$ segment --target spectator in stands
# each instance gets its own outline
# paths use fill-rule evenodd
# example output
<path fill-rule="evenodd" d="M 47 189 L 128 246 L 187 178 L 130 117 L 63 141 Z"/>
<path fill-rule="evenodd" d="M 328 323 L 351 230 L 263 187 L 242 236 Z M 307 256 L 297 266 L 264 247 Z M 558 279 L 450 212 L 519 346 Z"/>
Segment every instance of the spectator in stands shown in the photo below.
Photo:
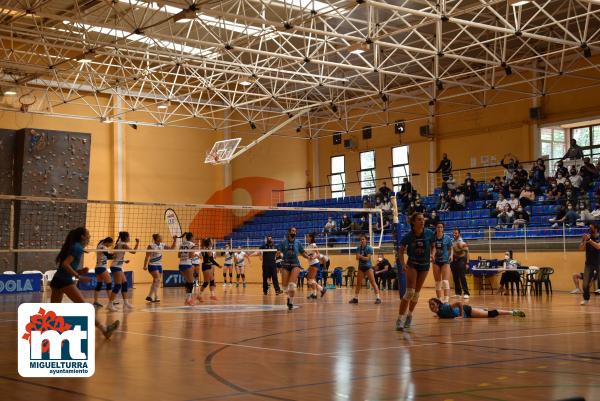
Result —
<path fill-rule="evenodd" d="M 572 185 L 575 192 L 578 193 L 580 192 L 582 182 L 583 178 L 578 173 L 577 169 L 573 165 L 570 170 L 570 174 L 569 179 Z"/>
<path fill-rule="evenodd" d="M 373 204 L 372 200 L 370 196 L 367 195 L 363 197 L 363 208 L 367 209 L 372 208 L 373 208 Z"/>
<path fill-rule="evenodd" d="M 465 180 L 464 191 L 465 197 L 468 203 L 470 201 L 474 201 L 478 200 L 478 194 L 476 186 L 473 180 L 469 180 Z"/>
<path fill-rule="evenodd" d="M 556 183 L 558 184 L 562 184 L 564 185 L 567 179 L 567 176 L 566 176 L 561 173 L 557 173 L 556 178 Z"/>
<path fill-rule="evenodd" d="M 392 192 L 390 188 L 388 186 L 387 188 L 386 182 L 383 182 L 382 186 L 379 189 L 379 193 L 382 199 L 383 198 L 389 198 L 391 192 Z"/>
<path fill-rule="evenodd" d="M 545 175 L 546 167 L 543 158 L 538 158 L 536 162 L 532 167 L 531 172 L 531 184 L 536 190 L 545 185 L 546 181 Z"/>
<path fill-rule="evenodd" d="M 514 223 L 514 213 L 510 204 L 506 204 L 502 212 L 498 215 L 498 219 L 496 228 L 505 228 L 509 225 Z"/>
<path fill-rule="evenodd" d="M 465 188 L 470 182 L 472 186 L 475 186 L 476 184 L 476 182 L 472 177 L 470 172 L 468 172 L 465 179 L 464 184 Z"/>
<path fill-rule="evenodd" d="M 586 226 L 586 228 L 590 224 L 596 222 L 596 217 L 590 211 L 587 207 L 585 203 L 580 202 L 579 205 L 579 221 L 577 222 L 577 226 L 582 226 L 580 227 Z"/>
<path fill-rule="evenodd" d="M 388 197 L 384 198 L 382 204 L 381 202 L 381 207 L 384 217 L 388 218 L 391 217 L 392 212 L 392 208 L 390 200 Z"/>
<path fill-rule="evenodd" d="M 575 227 L 577 224 L 577 222 L 580 218 L 578 211 L 576 211 L 572 203 L 567 203 L 567 211 L 566 213 L 564 222 L 567 227 Z"/>
<path fill-rule="evenodd" d="M 508 185 L 504 194 L 510 196 L 511 194 L 517 196 L 519 195 L 522 189 L 523 185 L 523 183 L 518 179 L 516 175 L 514 175 L 512 179 L 508 183 Z"/>
<path fill-rule="evenodd" d="M 429 228 L 433 227 L 434 229 L 439 221 L 440 223 L 440 219 L 436 210 L 432 210 L 430 215 L 428 216 L 426 216 L 426 226 Z"/>
<path fill-rule="evenodd" d="M 512 180 L 514 173 L 517 168 L 519 164 L 518 158 L 511 153 L 507 153 L 502 158 L 500 163 L 503 168 L 504 166 L 506 180 L 508 181 Z M 508 163 L 504 162 L 507 157 L 509 157 Z"/>
<path fill-rule="evenodd" d="M 340 231 L 343 233 L 347 233 L 351 231 L 352 223 L 351 219 L 345 214 L 344 214 L 340 223 Z"/>
<path fill-rule="evenodd" d="M 529 224 L 530 218 L 529 214 L 527 213 L 521 205 L 520 204 L 514 214 L 514 220 L 513 229 L 517 229 L 525 226 Z"/>
<path fill-rule="evenodd" d="M 505 253 L 505 257 L 503 262 L 502 267 L 507 270 L 502 275 L 500 281 L 500 286 L 497 292 L 501 295 L 508 295 L 508 288 L 510 283 L 520 283 L 521 277 L 517 270 L 520 266 L 519 262 L 513 259 L 513 250 L 509 250 Z"/>
<path fill-rule="evenodd" d="M 414 202 L 414 196 L 412 192 L 409 192 L 403 200 L 402 203 L 402 212 L 405 213 L 408 209 L 410 205 L 410 204 Z"/>
<path fill-rule="evenodd" d="M 376 228 L 377 231 L 381 231 L 383 230 L 384 232 L 390 229 L 391 225 L 390 224 L 390 220 L 384 216 L 383 219 L 383 226 L 380 219 L 377 219 Z M 368 223 L 367 225 L 367 233 L 368 231 Z"/>
<path fill-rule="evenodd" d="M 596 207 L 599 208 L 600 206 L 600 186 L 598 186 L 594 193 L 594 199 Z"/>
<path fill-rule="evenodd" d="M 452 163 L 450 159 L 448 157 L 446 153 L 443 153 L 443 157 L 438 167 L 433 173 L 437 173 L 441 171 L 442 175 L 442 179 L 446 182 L 447 180 L 451 174 L 452 170 Z"/>
<path fill-rule="evenodd" d="M 412 185 L 409 181 L 407 177 L 405 177 L 404 179 L 403 177 L 403 182 L 400 188 L 400 196 L 403 200 L 409 193 L 413 193 L 414 190 Z"/>
<path fill-rule="evenodd" d="M 425 213 L 426 211 L 426 209 L 422 203 L 422 202 L 420 198 L 415 201 L 415 202 L 414 212 L 421 213 Z"/>
<path fill-rule="evenodd" d="M 515 194 L 511 192 L 508 201 L 508 203 L 513 211 L 516 210 L 519 204 L 519 200 Z"/>
<path fill-rule="evenodd" d="M 365 217 L 364 216 L 360 218 L 359 233 L 364 234 L 368 233 L 369 231 L 369 225 Z"/>
<path fill-rule="evenodd" d="M 591 183 L 598 174 L 598 170 L 596 168 L 591 162 L 590 157 L 585 157 L 583 166 L 581 166 L 579 173 L 582 178 L 581 189 L 586 192 L 589 191 Z"/>
<path fill-rule="evenodd" d="M 575 139 L 571 138 L 570 143 L 570 147 L 567 151 L 566 153 L 561 160 L 567 159 L 574 160 L 582 159 L 583 157 L 583 152 L 582 148 L 578 145 Z"/>
<path fill-rule="evenodd" d="M 447 193 L 445 192 L 440 192 L 437 205 L 436 204 L 436 209 L 440 212 L 445 212 L 449 210 L 449 197 Z"/>
<path fill-rule="evenodd" d="M 334 220 L 329 215 L 327 223 L 325 224 L 323 232 L 325 233 L 332 234 L 336 232 L 336 224 Z"/>
<path fill-rule="evenodd" d="M 567 181 L 567 185 L 565 185 L 565 195 L 562 201 L 562 203 L 570 203 L 573 205 L 577 204 L 578 200 L 577 194 L 574 191 L 569 181 Z"/>
<path fill-rule="evenodd" d="M 507 201 L 502 193 L 500 193 L 498 197 L 498 201 L 496 203 L 494 211 L 493 210 L 492 215 L 493 217 L 497 217 L 498 215 L 504 211 L 506 205 L 508 205 L 508 201 Z"/>
<path fill-rule="evenodd" d="M 533 204 L 535 200 L 535 194 L 530 185 L 526 185 L 524 189 L 521 192 L 519 196 L 519 202 L 521 206 L 525 207 L 529 206 Z"/>
<path fill-rule="evenodd" d="M 564 206 L 560 206 L 555 217 L 548 220 L 551 224 L 552 222 L 552 228 L 556 228 L 560 225 L 558 224 L 563 224 L 565 221 L 565 217 L 567 212 L 567 208 Z"/>
<path fill-rule="evenodd" d="M 559 188 L 556 181 L 553 177 L 550 183 L 550 185 L 546 194 L 547 200 L 552 201 L 560 200 L 563 197 L 564 193 L 564 187 L 562 184 Z"/>
<path fill-rule="evenodd" d="M 466 200 L 465 196 L 459 188 L 454 192 L 454 196 L 453 197 L 450 201 L 450 209 L 454 211 L 459 211 L 464 209 L 466 205 Z"/>
<path fill-rule="evenodd" d="M 565 166 L 564 168 L 563 161 L 561 160 L 559 160 L 556 164 L 555 178 L 556 176 L 557 178 L 559 174 L 563 176 L 567 176 L 568 174 L 568 170 Z"/>
<path fill-rule="evenodd" d="M 442 185 L 442 189 L 444 189 L 444 187 L 447 191 L 451 191 L 456 189 L 457 188 L 457 184 L 452 174 L 450 174 L 447 179 L 446 179 Z"/>
<path fill-rule="evenodd" d="M 391 289 L 391 280 L 393 275 L 393 271 L 390 262 L 386 259 L 384 254 L 380 253 L 378 257 L 377 263 L 374 270 L 375 270 L 374 274 L 376 282 L 380 290 Z"/>

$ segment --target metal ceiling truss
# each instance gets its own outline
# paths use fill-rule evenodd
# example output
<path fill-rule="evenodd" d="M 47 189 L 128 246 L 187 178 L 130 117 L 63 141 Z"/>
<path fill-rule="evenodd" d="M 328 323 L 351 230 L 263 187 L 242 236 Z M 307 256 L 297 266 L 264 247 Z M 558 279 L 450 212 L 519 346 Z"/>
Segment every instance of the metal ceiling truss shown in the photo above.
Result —
<path fill-rule="evenodd" d="M 364 125 L 389 125 L 389 115 L 402 115 L 407 121 L 430 118 L 433 105 L 452 104 L 454 113 L 599 85 L 600 71 L 592 58 L 600 52 L 600 6 L 597 1 L 571 0 L 537 0 L 515 6 L 516 0 L 331 0 L 327 1 L 301 0 L 0 0 L 0 88 L 19 92 L 12 101 L 5 95 L 0 110 L 19 108 L 18 97 L 31 93 L 38 99 L 28 112 L 82 118 L 161 126 L 198 127 L 198 120 L 207 132 L 229 131 L 231 135 L 272 132 L 274 127 L 284 127 L 287 119 L 299 128 L 285 135 L 304 139 L 331 135 L 335 131 L 356 131 Z"/>

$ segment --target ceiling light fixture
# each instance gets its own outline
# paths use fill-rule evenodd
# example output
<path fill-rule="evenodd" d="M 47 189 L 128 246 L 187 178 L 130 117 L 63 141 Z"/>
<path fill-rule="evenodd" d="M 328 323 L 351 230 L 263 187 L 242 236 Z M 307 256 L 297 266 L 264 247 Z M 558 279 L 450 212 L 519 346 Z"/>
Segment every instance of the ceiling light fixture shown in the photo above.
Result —
<path fill-rule="evenodd" d="M 239 82 L 240 85 L 245 86 L 250 86 L 254 83 L 256 82 L 256 78 L 253 76 L 249 77 L 241 77 L 238 82 Z"/>
<path fill-rule="evenodd" d="M 522 6 L 527 4 L 531 2 L 531 0 L 509 0 L 508 2 L 510 6 L 517 7 Z"/>
<path fill-rule="evenodd" d="M 369 44 L 364 42 L 359 42 L 361 43 L 356 43 L 348 47 L 349 52 L 350 54 L 359 55 L 364 53 L 370 50 L 370 46 Z"/>
<path fill-rule="evenodd" d="M 5 96 L 13 96 L 17 95 L 17 92 L 15 90 L 9 89 L 3 92 L 4 97 Z"/>

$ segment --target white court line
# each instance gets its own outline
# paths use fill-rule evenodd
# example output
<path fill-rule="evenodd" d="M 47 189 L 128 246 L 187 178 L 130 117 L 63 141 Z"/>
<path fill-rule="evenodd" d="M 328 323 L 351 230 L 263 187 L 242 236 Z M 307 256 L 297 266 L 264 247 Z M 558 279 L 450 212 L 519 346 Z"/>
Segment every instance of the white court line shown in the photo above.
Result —
<path fill-rule="evenodd" d="M 403 346 L 399 346 L 375 348 L 362 349 L 350 351 L 327 353 L 320 354 L 323 356 L 338 355 L 342 356 L 348 354 L 369 351 L 378 351 L 394 349 L 412 348 L 416 347 L 436 345 L 440 346 L 456 344 L 475 342 L 494 341 L 514 339 L 518 339 L 540 337 L 558 336 L 565 335 L 572 335 L 594 333 L 600 333 L 600 329 L 596 331 L 587 331 L 571 332 L 553 333 L 532 335 L 516 336 L 502 337 L 479 339 L 452 341 L 446 342 L 442 341 L 438 342 Z"/>
<path fill-rule="evenodd" d="M 232 343 L 231 343 L 203 340 L 192 339 L 180 337 L 175 337 L 152 334 L 135 332 L 127 331 L 121 331 L 124 333 L 138 335 L 168 339 L 186 341 L 197 342 L 212 345 L 218 345 L 236 347 L 253 349 L 265 351 L 272 351 L 288 353 L 304 355 L 321 356 L 321 354 L 307 352 L 301 351 L 297 351 L 274 348 L 263 347 Z"/>

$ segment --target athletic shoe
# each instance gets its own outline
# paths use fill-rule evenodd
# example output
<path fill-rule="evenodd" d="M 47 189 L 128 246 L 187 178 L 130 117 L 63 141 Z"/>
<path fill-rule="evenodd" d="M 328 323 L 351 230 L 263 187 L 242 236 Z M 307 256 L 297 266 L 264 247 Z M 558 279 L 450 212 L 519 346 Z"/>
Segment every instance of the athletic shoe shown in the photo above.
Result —
<path fill-rule="evenodd" d="M 380 298 L 376 298 L 375 302 L 373 303 L 377 304 L 381 304 L 382 302 Z"/>
<path fill-rule="evenodd" d="M 236 283 L 236 288 L 239 288 L 239 283 Z"/>
<path fill-rule="evenodd" d="M 449 301 L 449 297 L 444 297 L 441 299 L 443 303 L 448 303 Z"/>
<path fill-rule="evenodd" d="M 134 309 L 134 306 L 129 303 L 128 301 L 124 301 L 124 309 L 126 309 L 130 310 Z"/>
<path fill-rule="evenodd" d="M 280 295 L 284 292 L 280 290 L 278 291 L 277 292 L 276 290 L 275 295 Z"/>
<path fill-rule="evenodd" d="M 582 301 L 581 301 L 580 305 L 583 306 L 585 306 L 589 304 L 589 300 L 584 300 Z"/>
<path fill-rule="evenodd" d="M 600 295 L 600 289 L 598 289 L 594 291 L 595 294 Z"/>
<path fill-rule="evenodd" d="M 263 295 L 266 296 L 269 294 L 266 292 L 264 292 Z"/>
<path fill-rule="evenodd" d="M 512 316 L 518 317 L 522 317 L 524 318 L 526 316 L 524 312 L 520 310 L 513 310 L 512 312 Z"/>
<path fill-rule="evenodd" d="M 288 297 L 287 304 L 288 310 L 291 310 L 289 311 L 293 310 L 293 304 L 289 298 Z"/>
<path fill-rule="evenodd" d="M 200 295 L 196 297 L 196 299 L 199 303 L 203 303 L 204 302 L 201 296 Z"/>
<path fill-rule="evenodd" d="M 223 285 L 223 287 L 227 287 L 227 283 L 223 283 L 222 287 Z"/>
<path fill-rule="evenodd" d="M 412 315 L 407 315 L 406 319 L 404 323 L 404 328 L 405 330 L 410 329 L 412 321 Z"/>
<path fill-rule="evenodd" d="M 193 284 L 195 289 L 196 288 L 199 286 L 198 280 L 194 280 Z"/>
<path fill-rule="evenodd" d="M 577 288 L 575 289 L 571 291 L 570 290 L 570 294 L 580 294 L 582 292 L 581 289 Z M 598 291 L 597 289 L 596 291 Z"/>
<path fill-rule="evenodd" d="M 396 331 L 402 331 L 404 330 L 404 326 L 402 321 L 399 317 L 396 321 Z"/>
<path fill-rule="evenodd" d="M 309 299 L 317 299 L 317 296 L 315 294 L 311 294 L 306 298 Z"/>
<path fill-rule="evenodd" d="M 103 333 L 106 339 L 109 339 L 114 331 L 119 327 L 121 321 L 117 320 L 115 321 L 106 327 L 106 329 Z"/>
<path fill-rule="evenodd" d="M 153 299 L 149 296 L 147 296 L 145 300 L 148 302 L 153 302 Z"/>
<path fill-rule="evenodd" d="M 233 283 L 229 283 L 229 287 L 230 289 L 233 285 Z"/>
<path fill-rule="evenodd" d="M 461 298 L 461 295 L 460 294 L 456 294 L 451 297 L 455 298 Z"/>
<path fill-rule="evenodd" d="M 325 293 L 326 295 L 327 289 L 328 288 L 323 287 L 322 291 L 321 292 L 321 298 L 324 297 Z"/>
<path fill-rule="evenodd" d="M 244 281 L 243 286 L 244 289 L 245 287 L 246 289 L 247 285 Z"/>
<path fill-rule="evenodd" d="M 184 305 L 187 306 L 194 306 L 194 300 L 191 298 L 187 298 L 185 301 Z"/>
<path fill-rule="evenodd" d="M 98 302 L 94 302 L 93 305 L 93 306 L 98 308 L 102 308 L 103 306 L 102 304 Z"/>
<path fill-rule="evenodd" d="M 118 310 L 115 304 L 115 303 L 108 302 L 110 303 L 107 306 L 107 310 L 111 312 L 117 312 Z"/>
<path fill-rule="evenodd" d="M 157 303 L 161 302 L 160 299 L 157 298 L 152 301 L 153 303 Z"/>
<path fill-rule="evenodd" d="M 354 298 L 350 300 L 349 303 L 352 304 L 358 304 L 358 299 L 356 298 Z"/>
<path fill-rule="evenodd" d="M 466 294 L 464 295 L 463 296 L 464 299 L 468 299 L 471 297 L 467 294 Z"/>

